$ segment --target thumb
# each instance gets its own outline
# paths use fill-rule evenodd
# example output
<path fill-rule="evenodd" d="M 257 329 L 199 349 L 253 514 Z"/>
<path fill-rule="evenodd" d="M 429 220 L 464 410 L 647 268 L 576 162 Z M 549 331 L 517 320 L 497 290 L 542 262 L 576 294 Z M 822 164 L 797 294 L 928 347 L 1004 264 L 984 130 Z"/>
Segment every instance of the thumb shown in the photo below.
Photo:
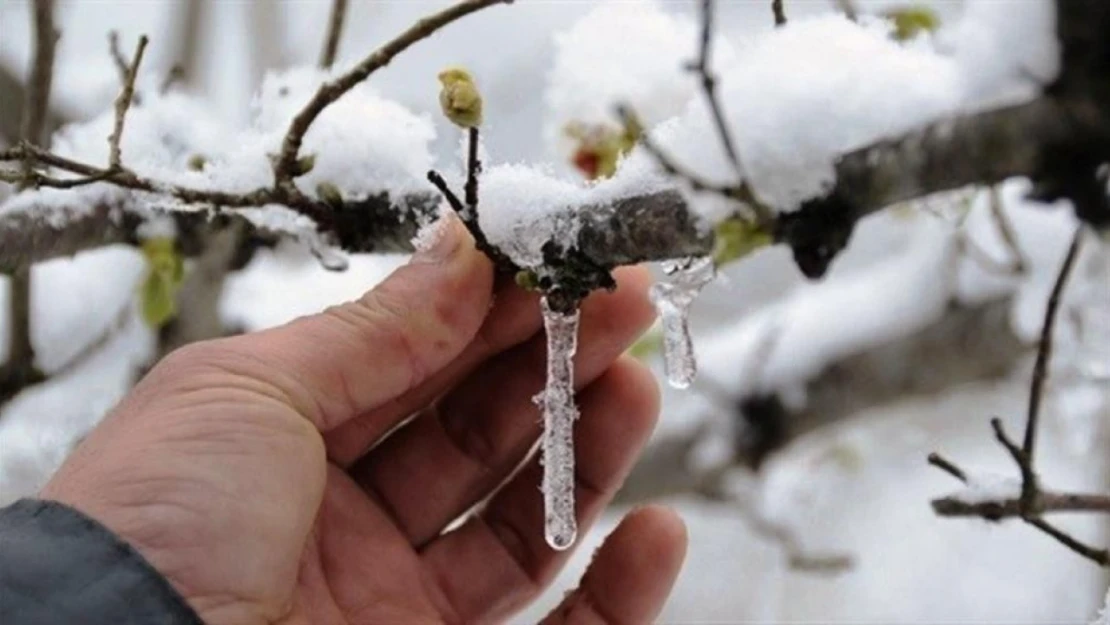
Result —
<path fill-rule="evenodd" d="M 579 587 L 565 597 L 562 603 L 546 617 L 542 625 L 568 625 L 638 623 L 651 623 L 663 608 L 680 570 L 686 552 L 687 536 L 685 525 L 679 516 L 670 509 L 659 506 L 648 506 L 628 514 L 601 546 L 586 572 Z"/>
<path fill-rule="evenodd" d="M 490 307 L 494 272 L 487 258 L 477 249 L 460 221 L 451 213 L 435 224 L 434 240 L 363 297 L 273 329 L 240 337 L 231 352 L 250 353 L 253 376 L 257 368 L 264 368 L 265 381 L 277 387 L 323 431 L 329 430 L 402 394 L 454 359 L 476 334 Z"/>

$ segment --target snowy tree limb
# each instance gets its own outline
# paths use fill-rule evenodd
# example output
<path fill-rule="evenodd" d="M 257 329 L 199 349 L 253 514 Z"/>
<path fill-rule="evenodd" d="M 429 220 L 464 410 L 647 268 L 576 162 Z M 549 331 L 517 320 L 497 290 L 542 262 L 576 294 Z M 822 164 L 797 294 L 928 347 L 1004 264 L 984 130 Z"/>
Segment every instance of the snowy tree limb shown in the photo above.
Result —
<path fill-rule="evenodd" d="M 962 116 L 933 124 L 899 139 L 882 142 L 844 156 L 837 164 L 838 183 L 825 196 L 808 201 L 797 212 L 780 215 L 775 226 L 775 240 L 791 247 L 814 273 L 843 247 L 857 219 L 895 203 L 979 183 L 987 184 L 1036 172 L 1039 162 L 1037 146 L 1041 141 L 1064 141 L 1070 131 L 1059 106 L 1046 98 L 1026 104 Z M 714 235 L 700 227 L 679 191 L 665 191 L 625 198 L 605 206 L 566 207 L 581 221 L 578 249 L 589 259 L 605 267 L 711 253 Z M 57 226 L 59 208 L 29 206 L 0 216 L 0 241 L 11 244 L 0 249 L 0 268 L 71 254 L 108 243 L 125 242 L 126 234 L 118 232 L 121 216 L 139 208 L 138 198 L 110 207 L 98 207 L 66 226 Z M 409 250 L 420 218 L 432 213 L 439 198 L 431 191 L 394 198 L 386 194 L 347 203 L 328 217 L 329 229 L 346 251 Z M 133 174 L 116 173 L 105 176 L 102 181 L 134 190 L 170 195 L 183 201 L 231 208 L 280 203 L 266 188 L 246 195 L 162 185 Z M 105 175 L 108 171 L 31 149 L 39 162 L 84 176 Z M 25 213 L 50 217 L 49 223 L 40 223 Z M 18 159 L 19 149 L 6 151 L 9 159 Z M 76 216 L 84 211 L 76 205 L 68 211 Z M 43 240 L 46 236 L 61 238 L 58 242 Z"/>

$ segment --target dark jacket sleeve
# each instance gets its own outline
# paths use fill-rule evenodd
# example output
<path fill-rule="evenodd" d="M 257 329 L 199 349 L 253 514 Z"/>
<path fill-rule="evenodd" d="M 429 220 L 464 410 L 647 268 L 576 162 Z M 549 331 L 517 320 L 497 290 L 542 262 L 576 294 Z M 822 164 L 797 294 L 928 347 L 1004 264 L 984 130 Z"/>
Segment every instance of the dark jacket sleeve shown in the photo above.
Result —
<path fill-rule="evenodd" d="M 203 625 L 202 621 L 165 579 L 134 549 L 98 522 L 58 502 L 24 499 L 0 510 L 0 625 Z"/>

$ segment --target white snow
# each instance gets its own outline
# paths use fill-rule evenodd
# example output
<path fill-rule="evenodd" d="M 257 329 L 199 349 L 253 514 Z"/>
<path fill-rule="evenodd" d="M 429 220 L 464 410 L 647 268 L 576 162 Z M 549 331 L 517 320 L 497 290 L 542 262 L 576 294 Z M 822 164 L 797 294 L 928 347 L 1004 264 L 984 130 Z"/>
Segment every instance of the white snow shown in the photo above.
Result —
<path fill-rule="evenodd" d="M 680 113 L 699 89 L 697 77 L 683 66 L 697 57 L 701 26 L 692 16 L 667 14 L 658 0 L 603 0 L 565 31 L 555 35 L 555 60 L 548 74 L 544 97 L 546 112 L 544 128 L 545 142 L 550 153 L 564 159 L 570 151 L 570 140 L 564 132 L 571 123 L 619 129 L 621 125 L 614 111 L 615 104 L 624 103 L 633 106 L 644 124 L 650 127 Z M 711 49 L 711 62 L 718 66 L 732 62 L 735 55 L 733 47 L 718 34 Z"/>
<path fill-rule="evenodd" d="M 650 193 L 665 188 L 667 181 L 656 173 L 645 155 L 633 154 L 615 177 L 592 185 L 559 177 L 549 168 L 513 164 L 490 167 L 482 175 L 480 188 L 479 223 L 488 239 L 522 267 L 538 267 L 543 264 L 542 248 L 549 240 L 567 247 L 575 243 L 578 232 L 577 211 L 589 206 L 602 206 L 629 195 Z M 454 188 L 461 188 L 461 180 L 456 173 Z"/>
<path fill-rule="evenodd" d="M 971 1 L 961 19 L 934 36 L 903 43 L 892 40 L 888 21 L 865 16 L 857 24 L 836 13 L 792 19 L 787 28 L 770 30 L 730 46 L 722 40 L 714 66 L 720 79 L 718 90 L 730 131 L 751 182 L 762 200 L 785 212 L 809 198 L 820 194 L 834 182 L 833 162 L 842 153 L 909 130 L 956 111 L 966 111 L 987 104 L 1033 96 L 1038 83 L 1052 79 L 1058 65 L 1051 1 L 1007 2 Z M 612 106 L 625 100 L 639 108 L 648 126 L 661 125 L 653 134 L 672 157 L 713 181 L 734 182 L 735 173 L 721 145 L 704 97 L 693 97 L 697 85 L 675 60 L 692 58 L 697 29 L 685 18 L 667 16 L 652 2 L 608 2 L 588 14 L 560 38 L 555 68 L 548 79 L 546 128 L 550 142 L 573 120 L 614 125 Z M 730 213 L 732 207 L 715 196 L 690 195 L 702 214 L 714 221 Z M 630 37 L 634 43 L 628 50 L 612 48 Z M 669 21 L 670 36 L 655 35 Z M 676 105 L 688 102 L 681 115 Z"/>
<path fill-rule="evenodd" d="M 573 428 L 579 414 L 575 404 L 573 362 L 577 346 L 579 310 L 566 314 L 552 310 L 545 296 L 541 302 L 547 345 L 547 373 L 545 389 L 533 399 L 541 407 L 543 415 L 542 454 L 543 473 L 542 484 L 545 514 L 544 535 L 549 546 L 557 550 L 565 550 L 574 544 L 577 536 L 577 524 L 575 508 L 575 465 Z"/>

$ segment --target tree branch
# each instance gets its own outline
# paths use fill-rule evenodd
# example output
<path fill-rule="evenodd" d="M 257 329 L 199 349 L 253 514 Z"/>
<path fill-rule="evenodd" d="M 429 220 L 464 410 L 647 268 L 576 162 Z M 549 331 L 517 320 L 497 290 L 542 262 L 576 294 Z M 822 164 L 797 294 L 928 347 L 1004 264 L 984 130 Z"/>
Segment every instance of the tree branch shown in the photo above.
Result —
<path fill-rule="evenodd" d="M 348 0 L 333 0 L 329 17 L 327 32 L 319 63 L 321 69 L 330 69 L 335 61 L 344 23 L 348 5 Z"/>
<path fill-rule="evenodd" d="M 931 502 L 933 509 L 941 517 L 979 517 L 993 521 L 1022 516 L 1020 497 L 1010 498 L 997 501 L 977 502 L 966 502 L 957 497 L 944 497 Z M 1110 495 L 1078 493 L 1065 493 L 1049 491 L 1041 493 L 1039 506 L 1042 512 L 1097 512 L 1110 513 Z"/>
<path fill-rule="evenodd" d="M 857 220 L 886 206 L 974 184 L 993 184 L 1011 177 L 1034 175 L 1040 163 L 1038 146 L 1047 141 L 1064 141 L 1077 130 L 1054 100 L 1042 99 L 1030 103 L 956 117 L 845 155 L 836 165 L 837 183 L 826 195 L 806 202 L 797 212 L 780 214 L 775 225 L 775 241 L 790 246 L 806 274 L 819 276 L 846 242 Z M 269 188 L 245 194 L 233 194 L 161 184 L 128 172 L 114 172 L 79 163 L 26 146 L 0 152 L 0 160 L 20 160 L 24 150 L 30 150 L 37 162 L 86 177 L 101 175 L 106 183 L 139 191 L 173 196 L 185 202 L 230 208 L 259 206 L 297 200 L 299 211 L 314 217 L 350 253 L 382 249 L 411 250 L 409 242 L 422 218 L 432 215 L 438 199 L 433 192 L 403 196 L 380 195 L 349 201 L 337 210 L 307 198 L 284 198 Z M 577 250 L 596 265 L 610 267 L 653 260 L 711 254 L 714 241 L 712 233 L 701 227 L 680 193 L 672 190 L 632 196 L 601 206 L 567 206 L 580 223 Z M 87 218 L 79 205 L 67 210 L 78 219 L 74 234 L 63 234 L 64 227 L 38 223 L 21 213 L 56 214 L 67 209 L 27 206 L 0 216 L 0 269 L 90 249 L 119 238 L 118 223 L 105 218 L 138 209 L 138 202 L 124 201 L 120 205 L 95 208 Z M 26 228 L 30 236 L 21 236 L 17 228 Z M 57 243 L 42 238 L 62 237 Z M 98 234 L 97 223 L 106 230 Z"/>
<path fill-rule="evenodd" d="M 139 39 L 135 53 L 130 64 L 126 69 L 122 89 L 115 103 L 115 117 L 113 131 L 109 138 L 110 153 L 109 162 L 109 170 L 117 170 L 122 169 L 120 142 L 121 143 L 125 119 L 127 112 L 131 106 L 135 92 L 135 83 L 139 67 L 148 43 L 148 38 L 143 34 Z"/>
<path fill-rule="evenodd" d="M 772 0 L 772 10 L 776 27 L 781 27 L 786 25 L 787 21 L 783 0 Z"/>
<path fill-rule="evenodd" d="M 1110 511 L 1110 497 L 1096 495 L 1058 494 L 1042 489 L 1035 468 L 1035 451 L 1044 386 L 1047 379 L 1048 364 L 1052 355 L 1052 339 L 1061 296 L 1074 266 L 1084 232 L 1082 224 L 1074 233 L 1047 303 L 1036 359 L 1031 380 L 1023 443 L 1020 447 L 1007 433 L 1000 418 L 992 418 L 990 422 L 997 441 L 1009 454 L 1018 468 L 1021 476 L 1020 497 L 967 503 L 954 496 L 933 501 L 934 511 L 943 516 L 979 516 L 987 520 L 996 521 L 1006 517 L 1017 517 L 1048 535 L 1072 550 L 1104 567 L 1110 566 L 1110 551 L 1089 546 L 1044 520 L 1041 515 L 1050 511 Z M 929 462 L 964 482 L 969 482 L 966 473 L 953 463 L 935 453 L 930 455 Z"/>
<path fill-rule="evenodd" d="M 435 14 L 426 17 L 374 52 L 348 72 L 321 86 L 314 96 L 293 119 L 283 141 L 281 152 L 273 167 L 275 186 L 282 188 L 291 187 L 296 170 L 296 163 L 304 136 L 311 125 L 324 109 L 412 45 L 430 36 L 442 28 L 472 13 L 496 4 L 508 4 L 513 0 L 464 0 Z"/>
<path fill-rule="evenodd" d="M 1033 464 L 1041 404 L 1043 399 L 1044 389 L 1048 374 L 1047 367 L 1052 355 L 1054 329 L 1062 293 L 1072 272 L 1082 242 L 1083 228 L 1079 227 L 1074 233 L 1047 302 L 1045 315 L 1041 331 L 1037 355 L 1032 376 L 1023 444 L 1021 449 L 1028 463 Z"/>
<path fill-rule="evenodd" d="M 23 388 L 41 381 L 46 378 L 36 365 L 31 333 L 32 282 L 30 265 L 25 265 L 10 272 L 9 313 L 9 341 L 7 361 L 0 369 L 0 406 L 5 403 Z M 21 134 L 24 144 L 40 144 L 44 138 L 44 131 L 51 87 L 56 46 L 59 35 L 53 20 L 54 0 L 36 0 L 32 14 L 35 46 L 28 83 Z M 32 169 L 32 161 L 24 159 L 22 163 L 22 177 L 18 183 L 21 188 L 27 185 Z"/>

